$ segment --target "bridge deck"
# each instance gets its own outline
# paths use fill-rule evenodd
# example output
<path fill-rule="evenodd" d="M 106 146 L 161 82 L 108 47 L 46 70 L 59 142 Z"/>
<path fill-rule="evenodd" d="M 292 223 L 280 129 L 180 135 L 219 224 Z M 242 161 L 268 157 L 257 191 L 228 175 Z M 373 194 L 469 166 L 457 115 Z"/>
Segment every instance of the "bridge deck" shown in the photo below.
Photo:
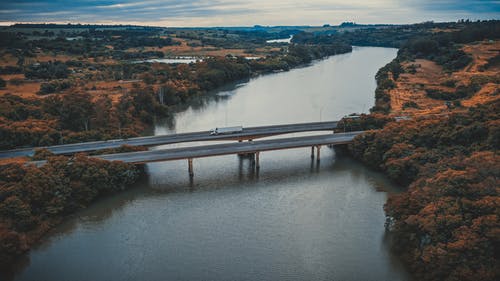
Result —
<path fill-rule="evenodd" d="M 56 154 L 67 154 L 113 148 L 117 148 L 123 145 L 144 146 L 152 146 L 184 142 L 207 141 L 230 140 L 243 140 L 282 134 L 313 131 L 326 131 L 336 129 L 338 121 L 330 121 L 328 122 L 319 122 L 265 126 L 244 128 L 241 133 L 222 135 L 210 135 L 209 131 L 196 132 L 166 135 L 142 137 L 126 139 L 118 139 L 114 140 L 90 142 L 40 147 L 34 147 L 10 150 L 4 151 L 0 151 L 0 158 L 5 158 L 25 156 L 32 156 L 35 150 L 41 148 L 45 148 Z"/>
<path fill-rule="evenodd" d="M 131 163 L 143 163 L 205 157 L 232 154 L 239 154 L 252 153 L 264 151 L 288 149 L 294 148 L 315 146 L 324 145 L 333 145 L 346 144 L 351 142 L 353 138 L 363 132 L 352 132 L 345 133 L 311 136 L 275 139 L 269 140 L 222 144 L 189 147 L 165 149 L 149 151 L 114 154 L 95 156 L 97 158 L 113 161 L 121 161 Z"/>

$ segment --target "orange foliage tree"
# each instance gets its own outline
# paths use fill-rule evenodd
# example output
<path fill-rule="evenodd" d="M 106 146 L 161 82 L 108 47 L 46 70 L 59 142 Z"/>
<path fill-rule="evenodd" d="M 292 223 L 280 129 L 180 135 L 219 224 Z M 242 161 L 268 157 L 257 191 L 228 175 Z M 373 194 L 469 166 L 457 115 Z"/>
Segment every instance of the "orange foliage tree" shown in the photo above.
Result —
<path fill-rule="evenodd" d="M 471 108 L 465 113 L 453 113 L 448 116 L 388 123 L 382 130 L 374 131 L 358 136 L 350 147 L 350 151 L 354 156 L 375 168 L 385 171 L 390 178 L 409 187 L 407 191 L 400 194 L 390 196 L 384 208 L 387 216 L 386 228 L 392 233 L 393 245 L 420 280 L 500 280 L 499 246 L 500 242 L 500 157 L 497 152 L 500 147 L 500 100 L 486 104 Z"/>
<path fill-rule="evenodd" d="M 29 249 L 29 245 L 37 239 L 36 235 L 40 235 L 61 218 L 87 205 L 101 195 L 105 195 L 124 189 L 138 179 L 138 170 L 133 165 L 120 162 L 111 162 L 87 157 L 81 154 L 70 158 L 61 156 L 57 157 L 49 157 L 48 163 L 40 167 L 12 164 L 0 166 L 0 265 L 8 263 L 17 255 Z"/>

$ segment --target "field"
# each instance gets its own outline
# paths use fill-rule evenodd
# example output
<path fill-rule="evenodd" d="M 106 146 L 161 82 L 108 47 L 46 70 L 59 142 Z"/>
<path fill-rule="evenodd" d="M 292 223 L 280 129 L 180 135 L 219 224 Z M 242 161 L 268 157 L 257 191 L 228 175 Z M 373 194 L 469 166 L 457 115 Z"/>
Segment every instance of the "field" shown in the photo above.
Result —
<path fill-rule="evenodd" d="M 471 96 L 460 101 L 462 106 L 469 107 L 488 102 L 498 98 L 500 75 L 498 66 L 494 66 L 484 70 L 485 64 L 492 58 L 499 54 L 500 46 L 500 41 L 495 41 L 485 41 L 473 44 L 468 44 L 463 46 L 462 50 L 474 59 L 468 66 L 461 70 L 451 73 L 444 71 L 442 67 L 436 63 L 432 61 L 424 59 L 417 59 L 411 62 L 404 62 L 402 65 L 406 72 L 397 79 L 395 88 L 389 91 L 391 99 L 391 107 L 395 115 L 408 114 L 422 115 L 431 114 L 437 114 L 449 112 L 449 106 L 446 105 L 445 101 L 431 98 L 426 93 L 426 89 L 432 89 L 444 92 L 453 92 L 458 85 L 468 86 L 475 79 L 481 79 L 489 82 L 481 82 L 481 89 Z M 414 102 L 418 107 L 404 107 L 409 102 Z M 415 69 L 415 73 L 408 73 L 411 68 Z"/>

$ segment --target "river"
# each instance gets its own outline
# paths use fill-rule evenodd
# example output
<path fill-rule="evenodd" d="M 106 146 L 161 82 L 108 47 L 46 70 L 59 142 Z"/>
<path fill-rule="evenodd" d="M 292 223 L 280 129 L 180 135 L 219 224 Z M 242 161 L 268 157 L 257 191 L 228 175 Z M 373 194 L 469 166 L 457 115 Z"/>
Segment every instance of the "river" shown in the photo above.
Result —
<path fill-rule="evenodd" d="M 391 255 L 385 238 L 383 205 L 389 193 L 399 191 L 385 177 L 368 169 L 346 156 L 336 155 L 333 149 L 323 147 L 320 164 L 310 159 L 310 148 L 260 153 L 260 172 L 255 171 L 249 160 L 232 155 L 194 160 L 194 179 L 189 179 L 186 160 L 151 164 L 147 166 L 148 177 L 135 188 L 102 200 L 72 217 L 52 231 L 42 242 L 29 253 L 14 280 L 325 280 L 411 280 L 398 261 Z M 397 49 L 362 47 L 355 47 L 352 53 L 334 56 L 288 72 L 261 76 L 216 93 L 218 98 L 205 99 L 176 114 L 173 120 L 156 125 L 155 134 L 207 130 L 214 127 L 236 125 L 249 126 L 317 121 L 336 120 L 349 113 L 367 112 L 374 102 L 375 72 L 396 56 Z"/>

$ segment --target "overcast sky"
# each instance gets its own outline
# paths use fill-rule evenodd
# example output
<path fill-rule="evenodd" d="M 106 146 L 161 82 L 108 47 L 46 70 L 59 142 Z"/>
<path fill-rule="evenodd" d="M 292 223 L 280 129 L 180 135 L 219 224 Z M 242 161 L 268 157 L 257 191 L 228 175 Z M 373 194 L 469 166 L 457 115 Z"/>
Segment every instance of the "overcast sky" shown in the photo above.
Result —
<path fill-rule="evenodd" d="M 353 21 L 359 23 L 413 23 L 427 21 L 455 21 L 459 19 L 500 19 L 500 1 L 492 0 L 335 0 L 172 0 L 147 0 L 143 1 L 129 0 L 114 0 L 110 1 L 96 0 L 60 0 L 42 1 L 20 0 L 0 0 L 0 24 L 4 25 L 17 22 L 98 23 L 134 24 L 164 26 L 250 26 L 258 24 L 263 25 L 315 25 L 330 24 L 335 25 L 345 21 Z"/>

